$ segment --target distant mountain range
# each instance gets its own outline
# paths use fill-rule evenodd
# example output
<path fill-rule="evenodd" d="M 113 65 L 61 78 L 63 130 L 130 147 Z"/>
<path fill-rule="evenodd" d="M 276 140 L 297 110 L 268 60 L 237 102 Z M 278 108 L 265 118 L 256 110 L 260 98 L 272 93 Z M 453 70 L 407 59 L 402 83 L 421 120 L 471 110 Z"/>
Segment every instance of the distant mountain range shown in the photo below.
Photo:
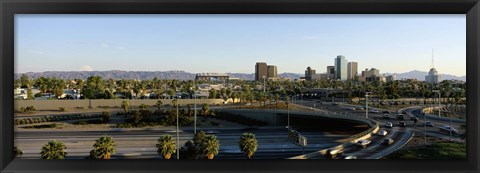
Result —
<path fill-rule="evenodd" d="M 156 77 L 159 79 L 168 79 L 189 80 L 193 80 L 196 74 L 183 71 L 124 71 L 114 70 L 112 71 L 56 71 L 36 72 L 32 72 L 15 74 L 15 79 L 19 79 L 22 74 L 26 74 L 29 78 L 34 79 L 41 77 L 55 77 L 63 79 L 85 79 L 91 76 L 100 76 L 105 79 L 140 79 L 138 80 L 152 79 Z M 421 71 L 415 70 L 410 72 L 402 73 L 397 73 L 397 79 L 409 78 L 414 78 L 418 80 L 423 81 L 428 72 Z M 232 78 L 237 78 L 245 80 L 254 80 L 254 73 L 249 74 L 247 73 L 226 73 Z M 303 74 L 295 73 L 282 73 L 277 76 L 284 78 L 297 79 L 304 76 Z M 466 76 L 459 77 L 454 75 L 444 74 L 440 74 L 443 80 L 449 80 L 453 79 L 466 81 Z M 385 73 L 385 75 L 389 75 L 393 73 Z"/>

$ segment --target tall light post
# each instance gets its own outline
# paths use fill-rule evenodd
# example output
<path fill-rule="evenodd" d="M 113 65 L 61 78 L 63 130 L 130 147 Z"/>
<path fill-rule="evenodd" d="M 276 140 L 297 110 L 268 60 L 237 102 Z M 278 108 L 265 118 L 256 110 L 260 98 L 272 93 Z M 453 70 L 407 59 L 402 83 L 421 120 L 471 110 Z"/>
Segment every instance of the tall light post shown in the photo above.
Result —
<path fill-rule="evenodd" d="M 196 100 L 197 96 L 196 91 L 196 85 L 195 83 L 194 96 L 194 136 L 196 133 L 196 127 L 197 113 Z"/>
<path fill-rule="evenodd" d="M 439 90 L 434 90 L 432 91 L 438 93 L 438 97 L 439 95 L 438 100 L 439 104 L 438 105 L 439 113 L 438 111 L 438 115 L 440 118 L 441 110 L 441 94 Z"/>
<path fill-rule="evenodd" d="M 262 76 L 263 80 L 263 85 L 264 83 L 263 90 L 264 95 L 265 93 L 265 82 L 266 76 Z"/>
<path fill-rule="evenodd" d="M 365 105 L 366 103 L 366 117 L 368 120 L 368 97 L 370 93 L 371 92 L 366 92 L 365 95 L 366 101 Z"/>
<path fill-rule="evenodd" d="M 427 130 L 426 126 L 427 128 L 426 124 L 427 120 L 425 112 L 423 112 L 424 120 L 424 142 L 426 146 L 427 142 L 426 135 L 426 128 Z"/>
<path fill-rule="evenodd" d="M 179 146 L 179 112 L 178 107 L 179 103 L 176 103 L 176 115 L 177 127 L 176 132 L 177 138 L 176 136 L 177 140 L 177 145 Z M 180 159 L 179 150 L 179 148 L 181 147 L 177 147 L 177 159 Z"/>
<path fill-rule="evenodd" d="M 289 116 L 290 118 L 289 113 L 289 103 L 287 98 L 286 102 L 287 100 L 286 105 L 287 103 L 287 125 L 289 131 L 290 129 L 290 121 Z M 288 96 L 287 97 L 288 99 Z"/>

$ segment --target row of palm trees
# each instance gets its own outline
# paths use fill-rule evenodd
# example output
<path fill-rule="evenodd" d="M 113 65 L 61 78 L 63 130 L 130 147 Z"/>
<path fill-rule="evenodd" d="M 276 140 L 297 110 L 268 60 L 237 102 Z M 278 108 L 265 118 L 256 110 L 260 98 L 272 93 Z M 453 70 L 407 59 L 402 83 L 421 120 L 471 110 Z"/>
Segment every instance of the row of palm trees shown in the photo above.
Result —
<path fill-rule="evenodd" d="M 316 81 L 291 81 L 285 80 L 271 81 L 267 81 L 265 90 L 268 94 L 263 94 L 263 82 L 253 81 L 233 81 L 231 85 L 239 87 L 233 88 L 226 88 L 219 90 L 209 90 L 210 98 L 226 98 L 239 99 L 249 101 L 262 101 L 275 98 L 276 95 L 308 94 L 312 88 L 331 88 L 346 91 L 345 97 L 351 98 L 358 97 L 364 97 L 365 92 L 373 92 L 383 99 L 394 99 L 402 97 L 425 97 L 430 98 L 436 95 L 432 90 L 440 90 L 441 94 L 445 101 L 453 101 L 458 98 L 465 97 L 466 83 L 450 80 L 446 80 L 434 85 L 421 81 L 413 80 L 383 82 L 375 81 L 371 82 L 351 81 L 322 80 Z M 131 80 L 123 79 L 119 80 L 109 79 L 105 80 L 98 76 L 92 76 L 84 80 L 80 79 L 66 80 L 55 78 L 48 78 L 42 77 L 32 80 L 29 79 L 27 75 L 22 75 L 19 79 L 15 80 L 16 87 L 37 88 L 43 93 L 55 93 L 55 95 L 61 94 L 65 88 L 76 88 L 81 89 L 86 99 L 102 98 L 107 99 L 114 98 L 114 91 L 127 94 L 133 92 L 136 96 L 149 90 L 156 93 L 156 99 L 160 99 L 165 94 L 170 96 L 174 96 L 176 91 L 187 93 L 192 97 L 195 90 L 198 90 L 198 85 L 205 81 L 181 80 L 162 80 L 155 78 L 152 80 Z"/>
<path fill-rule="evenodd" d="M 203 158 L 212 159 L 218 154 L 220 145 L 219 141 L 215 135 L 207 134 L 201 130 L 199 133 L 195 134 L 193 145 L 195 145 L 195 158 Z M 87 159 L 110 159 L 112 154 L 116 154 L 116 144 L 112 137 L 108 136 L 102 136 L 96 140 L 90 153 Z M 67 155 L 66 149 L 67 149 L 66 145 L 61 141 L 57 140 L 48 141 L 41 149 L 41 159 L 65 159 Z M 173 136 L 166 134 L 168 135 L 163 135 L 158 139 L 158 143 L 156 144 L 157 152 L 160 155 L 165 159 L 171 159 L 172 155 L 173 154 L 177 153 L 178 147 Z M 257 149 L 258 145 L 255 134 L 249 133 L 244 133 L 240 138 L 239 145 L 240 149 L 248 159 L 252 158 Z M 16 153 L 21 153 L 19 149 L 15 148 Z M 193 143 L 189 141 L 188 143 Z M 22 154 L 15 154 L 20 155 Z"/>

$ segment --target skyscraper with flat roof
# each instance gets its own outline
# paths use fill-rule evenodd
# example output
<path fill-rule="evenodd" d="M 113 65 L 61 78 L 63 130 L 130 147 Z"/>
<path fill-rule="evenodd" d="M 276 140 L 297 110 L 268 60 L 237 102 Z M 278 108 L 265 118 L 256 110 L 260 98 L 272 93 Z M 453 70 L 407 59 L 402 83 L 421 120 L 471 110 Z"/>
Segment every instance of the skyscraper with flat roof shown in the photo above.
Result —
<path fill-rule="evenodd" d="M 327 78 L 330 79 L 336 79 L 335 74 L 336 74 L 335 71 L 335 66 L 327 66 Z"/>
<path fill-rule="evenodd" d="M 307 81 L 311 81 L 312 80 L 312 76 L 316 74 L 316 70 L 312 69 L 311 67 L 307 67 L 307 69 L 305 71 L 305 78 Z"/>
<path fill-rule="evenodd" d="M 267 68 L 267 75 L 268 79 L 273 79 L 277 78 L 277 67 L 274 65 L 268 65 Z"/>
<path fill-rule="evenodd" d="M 257 81 L 261 81 L 263 80 L 263 76 L 268 77 L 267 64 L 264 62 L 257 62 L 255 68 L 255 80 Z"/>
<path fill-rule="evenodd" d="M 355 78 L 355 77 L 358 73 L 358 63 L 356 62 L 348 62 L 347 69 L 347 76 L 348 80 L 351 80 Z"/>
<path fill-rule="evenodd" d="M 335 58 L 335 64 L 336 78 L 337 80 L 341 80 L 343 81 L 347 80 L 348 75 L 347 74 L 347 61 L 343 55 L 340 55 Z"/>

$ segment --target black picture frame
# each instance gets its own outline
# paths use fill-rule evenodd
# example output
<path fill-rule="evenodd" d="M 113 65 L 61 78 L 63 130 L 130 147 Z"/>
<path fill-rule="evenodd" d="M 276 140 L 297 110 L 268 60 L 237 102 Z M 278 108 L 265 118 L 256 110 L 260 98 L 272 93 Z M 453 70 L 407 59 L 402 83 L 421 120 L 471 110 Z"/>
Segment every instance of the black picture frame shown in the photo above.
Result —
<path fill-rule="evenodd" d="M 0 64 L 0 80 L 2 85 L 0 89 L 0 129 L 0 152 L 1 156 L 0 165 L 1 172 L 99 172 L 268 172 L 413 172 L 457 172 L 468 173 L 479 172 L 479 152 L 478 147 L 479 131 L 478 127 L 480 123 L 478 118 L 480 105 L 480 89 L 479 85 L 480 67 L 479 59 L 480 55 L 480 5 L 479 0 L 256 0 L 237 1 L 232 0 L 97 0 L 0 0 L 1 21 Z M 173 160 L 169 161 L 149 160 L 38 160 L 14 159 L 13 153 L 14 139 L 13 123 L 14 107 L 13 99 L 14 63 L 14 14 L 156 14 L 158 13 L 179 14 L 466 14 L 467 44 L 466 50 L 467 56 L 466 66 L 467 72 L 467 115 L 467 145 L 467 160 L 461 160 L 214 160 Z"/>

